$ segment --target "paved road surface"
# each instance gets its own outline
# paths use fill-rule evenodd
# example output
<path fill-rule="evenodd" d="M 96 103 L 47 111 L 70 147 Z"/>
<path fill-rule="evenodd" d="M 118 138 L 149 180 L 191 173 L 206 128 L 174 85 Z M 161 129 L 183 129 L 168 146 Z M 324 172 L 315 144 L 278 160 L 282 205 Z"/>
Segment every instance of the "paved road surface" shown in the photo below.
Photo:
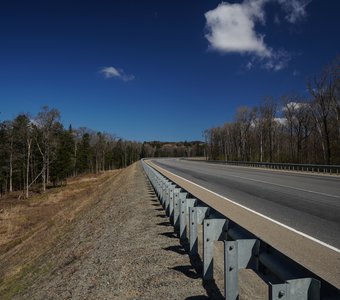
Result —
<path fill-rule="evenodd" d="M 340 250 L 340 178 L 328 176 L 302 173 L 276 171 L 214 164 L 204 162 L 175 159 L 157 159 L 152 162 L 171 172 L 206 188 L 284 224 L 315 238 Z"/>

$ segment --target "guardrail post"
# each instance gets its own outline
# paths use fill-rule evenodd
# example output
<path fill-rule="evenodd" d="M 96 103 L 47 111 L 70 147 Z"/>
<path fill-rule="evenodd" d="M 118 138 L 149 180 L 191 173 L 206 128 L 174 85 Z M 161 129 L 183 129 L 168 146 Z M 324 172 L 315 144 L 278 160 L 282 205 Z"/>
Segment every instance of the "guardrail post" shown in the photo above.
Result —
<path fill-rule="evenodd" d="M 158 175 L 157 177 L 156 175 L 157 189 L 157 194 L 160 201 L 161 198 L 161 191 L 162 183 L 162 179 L 160 175 Z"/>
<path fill-rule="evenodd" d="M 260 244 L 258 240 L 254 239 L 243 239 L 245 240 L 228 241 L 224 241 L 224 277 L 225 299 L 228 300 L 237 300 L 239 295 L 238 282 L 238 273 L 240 269 L 244 269 L 248 268 L 258 270 L 258 260 L 259 246 Z"/>
<path fill-rule="evenodd" d="M 170 221 L 173 226 L 175 226 L 175 208 L 177 202 L 177 208 L 178 206 L 179 194 L 181 190 L 180 188 L 175 185 L 172 194 L 172 198 L 170 202 Z"/>
<path fill-rule="evenodd" d="M 176 187 L 176 185 L 175 184 L 171 184 L 169 188 L 169 199 L 168 214 L 170 221 L 172 224 L 173 214 L 173 207 L 174 203 L 173 202 L 174 194 L 174 190 Z"/>
<path fill-rule="evenodd" d="M 172 184 L 172 182 L 168 181 L 167 185 L 166 183 L 165 196 L 165 206 L 164 208 L 167 216 L 169 216 L 169 212 L 170 198 L 170 188 Z"/>
<path fill-rule="evenodd" d="M 190 255 L 194 255 L 198 254 L 198 225 L 199 225 L 203 224 L 203 220 L 209 215 L 210 208 L 201 206 L 197 206 L 195 207 L 191 207 L 189 211 L 189 227 Z"/>
<path fill-rule="evenodd" d="M 162 180 L 161 189 L 161 203 L 163 207 L 164 208 L 165 208 L 165 204 L 166 188 L 167 181 L 163 176 Z"/>
<path fill-rule="evenodd" d="M 156 194 L 159 199 L 159 180 L 158 176 L 155 175 L 153 178 L 152 183 L 153 186 Z"/>
<path fill-rule="evenodd" d="M 185 241 L 187 238 L 187 223 L 189 212 L 189 207 L 192 207 L 196 205 L 197 200 L 193 198 L 184 198 L 180 199 L 180 234 L 179 236 L 181 241 Z"/>
<path fill-rule="evenodd" d="M 269 284 L 269 300 L 320 300 L 320 288 L 321 286 L 320 281 L 312 278 L 304 278 L 300 279 L 288 280 L 282 284 Z"/>
<path fill-rule="evenodd" d="M 222 240 L 226 239 L 227 236 L 228 220 L 223 218 L 224 219 L 204 219 L 203 224 L 203 280 L 209 280 L 213 279 L 213 260 L 214 250 L 213 246 L 215 241 Z"/>
<path fill-rule="evenodd" d="M 188 193 L 184 192 L 179 192 L 178 197 L 175 197 L 174 202 L 174 226 L 175 230 L 179 231 L 180 227 L 180 215 L 181 213 L 180 208 L 181 204 L 180 202 L 187 197 Z"/>

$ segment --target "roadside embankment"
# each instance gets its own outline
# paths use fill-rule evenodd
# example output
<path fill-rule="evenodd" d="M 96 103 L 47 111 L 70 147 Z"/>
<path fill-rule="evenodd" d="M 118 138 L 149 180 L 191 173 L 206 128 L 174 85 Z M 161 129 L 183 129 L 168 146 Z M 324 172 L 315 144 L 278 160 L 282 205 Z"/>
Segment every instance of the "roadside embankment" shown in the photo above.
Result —
<path fill-rule="evenodd" d="M 213 284 L 203 285 L 198 272 L 192 266 L 186 251 L 179 243 L 153 191 L 144 174 L 140 163 L 136 163 L 81 196 L 88 201 L 88 205 L 84 208 L 69 222 L 58 229 L 58 237 L 54 242 L 44 246 L 44 251 L 27 263 L 25 253 L 15 247 L 9 252 L 0 256 L 0 269 L 4 267 L 9 272 L 15 272 L 8 263 L 9 257 L 16 257 L 16 263 L 19 267 L 19 260 L 25 261 L 25 267 L 12 282 L 0 278 L 0 299 L 7 299 L 171 299 L 202 299 L 213 297 L 218 299 L 220 295 L 218 290 L 214 290 Z M 52 223 L 49 228 L 40 233 L 41 242 L 54 232 Z M 37 238 L 38 243 L 29 246 L 38 248 L 42 245 Z M 10 274 L 2 272 L 3 278 L 11 278 Z"/>

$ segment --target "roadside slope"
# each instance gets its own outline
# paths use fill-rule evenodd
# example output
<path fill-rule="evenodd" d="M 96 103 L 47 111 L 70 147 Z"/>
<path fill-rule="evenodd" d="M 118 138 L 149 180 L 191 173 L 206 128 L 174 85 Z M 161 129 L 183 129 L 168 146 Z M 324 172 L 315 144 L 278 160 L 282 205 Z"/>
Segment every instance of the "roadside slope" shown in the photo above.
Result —
<path fill-rule="evenodd" d="M 97 199 L 96 203 L 78 217 L 70 226 L 57 245 L 45 253 L 35 264 L 35 270 L 45 270 L 35 277 L 34 283 L 30 285 L 13 299 L 157 299 L 161 298 L 170 299 L 203 299 L 209 296 L 217 296 L 211 294 L 211 290 L 202 286 L 201 280 L 194 269 L 190 266 L 190 261 L 184 250 L 180 247 L 171 227 L 152 190 L 145 177 L 140 163 L 136 163 L 126 169 L 111 182 L 95 192 Z M 33 272 L 28 272 L 26 278 L 34 276 Z"/>

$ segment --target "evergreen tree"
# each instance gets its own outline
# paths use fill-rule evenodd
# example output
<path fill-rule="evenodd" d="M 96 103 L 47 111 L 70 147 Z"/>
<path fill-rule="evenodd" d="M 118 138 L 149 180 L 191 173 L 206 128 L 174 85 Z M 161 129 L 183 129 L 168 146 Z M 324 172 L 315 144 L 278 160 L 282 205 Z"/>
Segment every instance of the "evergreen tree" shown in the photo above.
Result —
<path fill-rule="evenodd" d="M 60 183 L 63 184 L 63 181 L 67 179 L 72 173 L 74 164 L 74 142 L 72 132 L 68 131 L 62 130 L 59 134 L 57 150 L 55 159 L 51 165 L 50 170 L 50 178 L 54 185 L 56 185 Z"/>
<path fill-rule="evenodd" d="M 82 139 L 78 148 L 78 154 L 77 163 L 76 167 L 79 173 L 88 172 L 90 169 L 89 161 L 91 157 L 90 144 L 90 135 L 87 133 L 85 133 L 82 138 Z"/>

